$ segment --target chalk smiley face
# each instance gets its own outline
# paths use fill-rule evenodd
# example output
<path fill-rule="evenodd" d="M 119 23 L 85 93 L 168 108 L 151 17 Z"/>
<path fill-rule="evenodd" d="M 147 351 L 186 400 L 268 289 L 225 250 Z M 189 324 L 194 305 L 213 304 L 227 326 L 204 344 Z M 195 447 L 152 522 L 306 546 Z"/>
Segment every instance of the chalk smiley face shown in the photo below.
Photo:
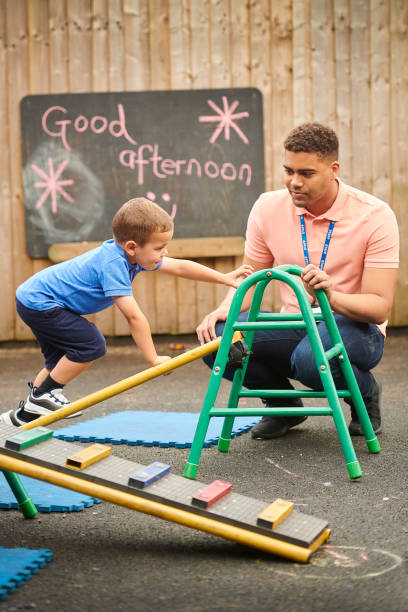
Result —
<path fill-rule="evenodd" d="M 171 212 L 169 212 L 171 218 L 174 220 L 177 210 L 177 204 L 173 203 L 171 208 Z M 161 199 L 164 203 L 169 204 L 171 197 L 168 193 L 164 193 L 161 195 Z M 146 197 L 152 201 L 156 201 L 156 194 L 150 191 L 146 193 Z"/>

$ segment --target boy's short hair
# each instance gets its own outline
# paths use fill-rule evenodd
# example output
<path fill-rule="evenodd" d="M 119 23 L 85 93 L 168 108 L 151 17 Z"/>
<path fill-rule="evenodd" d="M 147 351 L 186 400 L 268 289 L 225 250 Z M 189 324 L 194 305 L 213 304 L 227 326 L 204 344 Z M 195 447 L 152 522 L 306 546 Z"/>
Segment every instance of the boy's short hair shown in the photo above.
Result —
<path fill-rule="evenodd" d="M 320 157 L 330 158 L 333 161 L 338 159 L 339 148 L 339 144 L 337 136 L 334 130 L 317 122 L 308 122 L 300 125 L 294 128 L 288 135 L 284 142 L 284 149 L 293 152 L 300 152 L 315 153 Z"/>
<path fill-rule="evenodd" d="M 166 232 L 173 229 L 173 220 L 167 212 L 155 203 L 143 197 L 134 198 L 122 205 L 115 215 L 112 222 L 112 227 L 114 238 L 119 244 L 131 240 L 142 246 L 147 242 L 151 234 L 155 232 Z"/>

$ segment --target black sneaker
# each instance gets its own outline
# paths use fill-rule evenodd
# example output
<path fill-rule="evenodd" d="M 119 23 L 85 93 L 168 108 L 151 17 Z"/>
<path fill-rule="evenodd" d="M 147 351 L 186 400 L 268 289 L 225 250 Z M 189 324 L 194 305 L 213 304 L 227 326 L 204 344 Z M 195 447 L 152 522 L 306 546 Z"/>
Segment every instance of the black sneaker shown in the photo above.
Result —
<path fill-rule="evenodd" d="M 286 435 L 289 429 L 299 425 L 307 419 L 307 415 L 291 416 L 272 416 L 266 415 L 251 429 L 251 436 L 255 439 L 274 439 Z M 302 408 L 304 403 L 299 399 L 295 399 L 290 402 L 290 407 L 298 408 Z M 267 406 L 272 407 L 273 405 L 270 400 L 265 402 Z M 280 405 L 282 402 L 280 399 Z"/>
<path fill-rule="evenodd" d="M 380 405 L 382 389 L 381 383 L 377 382 L 374 378 L 374 384 L 371 396 L 368 398 L 363 398 L 369 418 L 375 434 L 381 433 L 382 429 Z M 344 401 L 350 405 L 351 411 L 351 421 L 349 425 L 349 434 L 355 436 L 364 436 L 364 433 L 353 404 L 349 398 Z"/>

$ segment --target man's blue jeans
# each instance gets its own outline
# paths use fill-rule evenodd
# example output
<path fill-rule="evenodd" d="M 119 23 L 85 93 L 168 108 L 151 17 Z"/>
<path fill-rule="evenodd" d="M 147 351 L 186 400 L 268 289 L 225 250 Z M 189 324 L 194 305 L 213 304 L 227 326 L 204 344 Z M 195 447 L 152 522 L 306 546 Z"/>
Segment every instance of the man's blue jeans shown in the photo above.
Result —
<path fill-rule="evenodd" d="M 307 387 L 316 390 L 322 390 L 321 379 L 313 355 L 310 343 L 305 330 L 301 329 L 279 329 L 275 330 L 260 330 L 255 333 L 251 354 L 243 385 L 249 389 L 293 389 L 289 379 L 297 380 Z M 383 354 L 384 337 L 375 324 L 357 322 L 338 314 L 334 314 L 335 319 L 354 372 L 358 384 L 363 397 L 370 397 L 374 380 L 369 370 L 378 364 Z M 346 384 L 336 358 L 330 361 L 333 378 L 338 389 L 346 389 Z M 316 324 L 325 350 L 332 346 L 325 323 L 321 321 Z M 216 324 L 216 335 L 221 335 L 224 328 L 224 321 Z M 214 357 L 210 355 L 203 359 L 212 368 Z M 233 373 L 227 368 L 224 376 L 232 381 Z M 246 321 L 249 313 L 240 313 L 239 321 Z"/>

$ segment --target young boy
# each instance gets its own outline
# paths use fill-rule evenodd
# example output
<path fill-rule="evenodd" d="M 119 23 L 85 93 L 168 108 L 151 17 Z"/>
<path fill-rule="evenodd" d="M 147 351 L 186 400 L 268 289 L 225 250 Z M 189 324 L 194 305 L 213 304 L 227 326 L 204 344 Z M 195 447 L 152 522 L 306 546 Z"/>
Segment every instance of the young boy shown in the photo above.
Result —
<path fill-rule="evenodd" d="M 149 365 L 154 366 L 169 360 L 170 356 L 158 355 L 153 342 L 149 323 L 133 297 L 132 282 L 138 273 L 148 271 L 161 271 L 188 279 L 220 283 L 236 288 L 240 281 L 252 272 L 252 268 L 247 265 L 225 274 L 188 260 L 178 260 L 167 257 L 167 246 L 173 235 L 173 222 L 170 216 L 156 204 L 144 198 L 135 198 L 124 204 L 115 215 L 112 222 L 113 238 L 104 242 L 101 246 L 70 260 L 47 268 L 37 273 L 18 287 L 16 294 L 17 312 L 24 322 L 30 327 L 40 346 L 44 357 L 44 366 L 29 386 L 30 392 L 25 402 L 21 401 L 17 410 L 11 410 L 0 416 L 4 422 L 18 426 L 70 404 L 62 392 L 63 387 L 106 353 L 105 338 L 95 325 L 80 315 L 93 314 L 115 304 L 128 321 L 130 332 Z"/>

